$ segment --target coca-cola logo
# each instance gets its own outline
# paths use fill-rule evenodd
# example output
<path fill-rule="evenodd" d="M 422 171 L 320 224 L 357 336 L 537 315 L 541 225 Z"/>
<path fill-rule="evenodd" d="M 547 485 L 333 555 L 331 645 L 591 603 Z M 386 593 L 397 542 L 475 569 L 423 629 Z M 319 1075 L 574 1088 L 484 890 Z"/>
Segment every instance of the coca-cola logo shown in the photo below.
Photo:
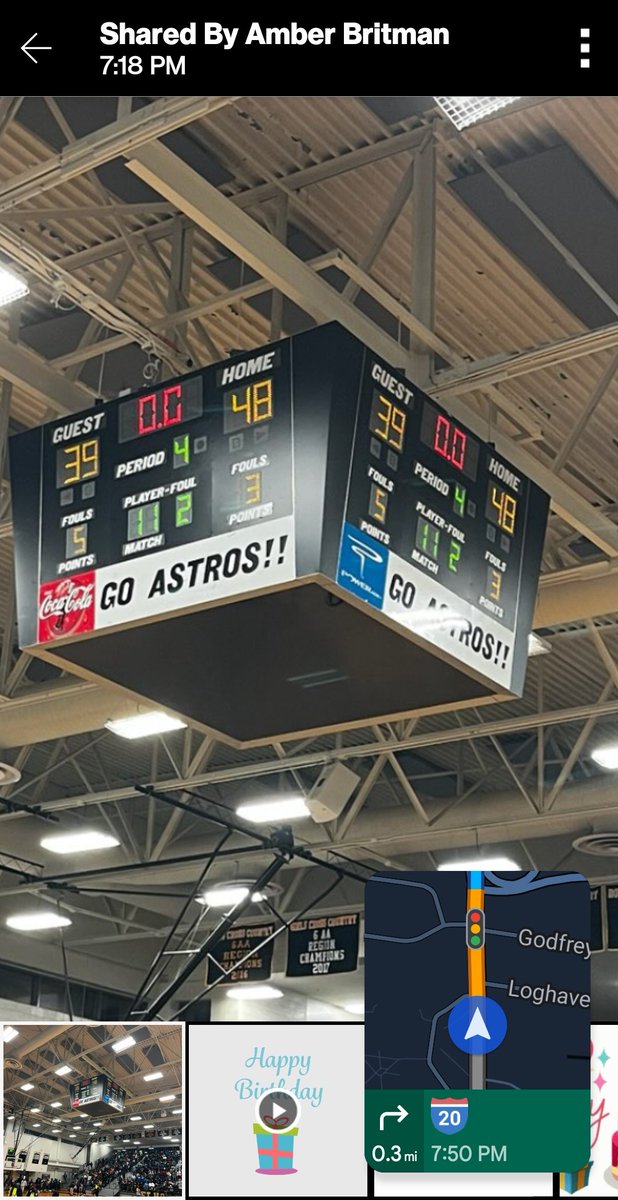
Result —
<path fill-rule="evenodd" d="M 38 641 L 42 642 L 94 630 L 95 592 L 95 573 L 91 571 L 41 585 L 39 592 Z"/>
<path fill-rule="evenodd" d="M 70 591 L 60 596 L 49 594 L 45 596 L 39 610 L 39 619 L 43 620 L 49 617 L 89 608 L 94 594 L 94 584 L 84 586 L 73 586 Z"/>

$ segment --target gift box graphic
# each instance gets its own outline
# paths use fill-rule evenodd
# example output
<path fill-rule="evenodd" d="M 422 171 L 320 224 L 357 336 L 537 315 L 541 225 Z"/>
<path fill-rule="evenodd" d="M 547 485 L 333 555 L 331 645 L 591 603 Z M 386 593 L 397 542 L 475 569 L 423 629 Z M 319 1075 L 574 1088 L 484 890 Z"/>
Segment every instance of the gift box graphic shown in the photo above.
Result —
<path fill-rule="evenodd" d="M 298 1133 L 298 1127 L 279 1132 L 267 1129 L 259 1123 L 253 1123 L 253 1131 L 256 1136 L 259 1164 L 256 1173 L 275 1175 L 297 1173 L 293 1165 L 294 1149 L 294 1140 Z"/>
<path fill-rule="evenodd" d="M 591 1167 L 593 1166 L 592 1161 L 575 1172 L 560 1172 L 560 1187 L 571 1195 L 588 1185 Z"/>

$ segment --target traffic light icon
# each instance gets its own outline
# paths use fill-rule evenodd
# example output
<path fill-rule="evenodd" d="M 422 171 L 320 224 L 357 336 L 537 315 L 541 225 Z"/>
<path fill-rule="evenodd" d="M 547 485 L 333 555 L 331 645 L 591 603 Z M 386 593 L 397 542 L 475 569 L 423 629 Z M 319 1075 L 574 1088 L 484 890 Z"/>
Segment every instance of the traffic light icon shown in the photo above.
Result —
<path fill-rule="evenodd" d="M 479 949 L 485 945 L 485 920 L 483 911 L 478 908 L 473 908 L 467 911 L 466 924 L 466 942 L 468 947 L 472 949 Z"/>

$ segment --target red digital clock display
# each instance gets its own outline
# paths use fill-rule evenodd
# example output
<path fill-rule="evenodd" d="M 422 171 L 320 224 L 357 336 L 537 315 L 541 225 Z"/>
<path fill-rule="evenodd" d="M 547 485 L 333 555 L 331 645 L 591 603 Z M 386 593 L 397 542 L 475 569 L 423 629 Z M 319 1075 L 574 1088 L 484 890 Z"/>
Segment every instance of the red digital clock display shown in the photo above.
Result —
<path fill-rule="evenodd" d="M 476 481 L 480 451 L 480 443 L 468 433 L 458 426 L 455 421 L 429 403 L 425 402 L 421 422 L 420 438 L 421 442 L 435 452 L 444 463 L 460 472 L 472 481 Z"/>
<path fill-rule="evenodd" d="M 203 392 L 203 377 L 197 376 L 175 384 L 171 384 L 130 399 L 120 405 L 118 411 L 118 442 L 122 443 L 170 428 L 174 428 L 182 423 L 202 417 L 204 411 Z"/>

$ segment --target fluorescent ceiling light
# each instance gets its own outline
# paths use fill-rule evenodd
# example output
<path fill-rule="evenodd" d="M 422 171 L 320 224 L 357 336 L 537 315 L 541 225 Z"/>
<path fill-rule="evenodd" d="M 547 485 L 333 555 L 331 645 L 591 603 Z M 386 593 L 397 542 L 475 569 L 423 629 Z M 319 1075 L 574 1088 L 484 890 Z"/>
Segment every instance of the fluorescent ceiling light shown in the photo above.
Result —
<path fill-rule="evenodd" d="M 172 1111 L 172 1115 L 180 1115 L 182 1114 L 182 1110 L 180 1107 L 179 1109 L 173 1110 Z"/>
<path fill-rule="evenodd" d="M 38 1128 L 40 1127 L 40 1123 L 32 1123 L 32 1127 L 34 1128 Z"/>
<path fill-rule="evenodd" d="M 141 1116 L 132 1116 L 128 1119 L 133 1122 L 139 1121 L 143 1120 Z"/>
<path fill-rule="evenodd" d="M 129 1034 L 127 1037 L 112 1045 L 111 1049 L 117 1054 L 120 1053 L 131 1046 L 135 1044 L 135 1038 Z"/>
<path fill-rule="evenodd" d="M 6 305 L 29 294 L 29 287 L 25 281 L 11 270 L 4 266 L 0 266 L 0 306 Z"/>
<path fill-rule="evenodd" d="M 475 870 L 490 871 L 516 871 L 521 869 L 514 861 L 506 857 L 486 858 L 479 858 L 475 860 L 456 860 L 451 862 L 443 863 L 438 866 L 438 871 L 471 871 Z"/>
<path fill-rule="evenodd" d="M 24 932 L 71 926 L 70 919 L 50 910 L 13 915 L 6 919 L 6 925 L 10 928 Z"/>
<path fill-rule="evenodd" d="M 613 770 L 618 769 L 618 743 L 598 747 L 591 752 L 591 757 L 596 764 L 608 770 Z"/>
<path fill-rule="evenodd" d="M 530 633 L 528 640 L 528 657 L 531 657 L 548 653 L 551 651 L 552 647 L 549 641 L 540 637 L 534 633 Z"/>
<path fill-rule="evenodd" d="M 133 1144 L 135 1145 L 139 1145 L 142 1144 L 138 1141 L 134 1141 Z"/>
<path fill-rule="evenodd" d="M 286 820 L 308 816 L 309 812 L 306 802 L 301 796 L 278 799 L 274 798 L 269 800 L 243 803 L 236 810 L 237 815 L 249 821 L 257 823 L 275 823 Z"/>
<path fill-rule="evenodd" d="M 88 1119 L 89 1114 L 88 1114 L 84 1112 L 80 1112 L 79 1115 L 81 1119 Z"/>
<path fill-rule="evenodd" d="M 57 1123 L 61 1123 L 61 1118 L 54 1118 L 52 1121 L 52 1123 L 56 1124 Z"/>
<path fill-rule="evenodd" d="M 29 1090 L 33 1090 L 34 1086 L 34 1085 L 30 1083 L 27 1083 L 23 1085 L 22 1084 L 20 1090 L 29 1091 Z"/>
<path fill-rule="evenodd" d="M 150 1081 L 155 1080 L 163 1077 L 163 1073 L 159 1071 L 160 1072 L 155 1072 L 150 1074 L 144 1075 L 144 1081 Z"/>
<path fill-rule="evenodd" d="M 52 1102 L 50 1106 L 51 1108 L 55 1108 L 62 1107 L 62 1102 Z"/>
<path fill-rule="evenodd" d="M 154 1125 L 152 1124 L 147 1124 L 142 1128 L 146 1129 L 150 1129 L 154 1128 Z"/>
<path fill-rule="evenodd" d="M 365 1009 L 365 1005 L 363 999 L 358 1001 L 352 1001 L 343 1005 L 344 1010 L 352 1014 L 357 1014 L 364 1015 Z"/>
<path fill-rule="evenodd" d="M 226 996 L 231 999 L 237 1000 L 268 999 L 280 998 L 284 993 L 277 988 L 270 985 L 265 984 L 263 985 L 243 985 L 235 986 L 226 990 Z"/>
<path fill-rule="evenodd" d="M 523 98 L 518 96 L 481 97 L 475 96 L 456 96 L 444 97 L 436 96 L 434 98 L 439 106 L 456 127 L 460 130 L 478 122 Z"/>
<path fill-rule="evenodd" d="M 173 1094 L 168 1094 L 163 1096 L 159 1097 L 159 1102 L 162 1103 L 175 1100 L 177 1095 Z"/>
<path fill-rule="evenodd" d="M 92 1124 L 95 1128 L 98 1127 L 102 1126 L 102 1122 L 96 1122 Z"/>
<path fill-rule="evenodd" d="M 74 1133 L 72 1133 L 68 1135 L 70 1136 L 68 1137 L 72 1138 L 76 1138 L 77 1135 Z"/>
<path fill-rule="evenodd" d="M 179 1141 L 179 1139 L 178 1138 L 174 1138 L 172 1139 L 171 1139 L 173 1143 L 178 1143 Z"/>
<path fill-rule="evenodd" d="M 60 1076 L 63 1076 L 73 1071 L 73 1068 L 66 1064 L 64 1064 L 59 1067 L 55 1069 L 55 1073 Z"/>
<path fill-rule="evenodd" d="M 30 1110 L 29 1109 L 30 1114 L 40 1113 L 41 1110 L 40 1107 L 37 1107 Z"/>
<path fill-rule="evenodd" d="M 117 846 L 121 843 L 114 837 L 109 834 L 96 831 L 77 832 L 51 835 L 42 839 L 40 843 L 41 847 L 53 853 L 69 855 L 70 854 L 99 850 Z"/>
<path fill-rule="evenodd" d="M 131 1140 L 129 1138 L 125 1139 L 123 1137 L 123 1143 L 127 1143 Z"/>
<path fill-rule="evenodd" d="M 198 903 L 212 907 L 221 908 L 237 904 L 249 897 L 249 887 L 242 885 L 237 885 L 233 885 L 212 888 L 202 896 L 196 898 Z M 253 892 L 251 896 L 252 903 L 257 903 L 263 901 L 265 897 L 264 892 Z"/>
<path fill-rule="evenodd" d="M 123 1129 L 119 1128 L 115 1129 L 114 1128 L 113 1132 L 118 1133 L 122 1133 L 123 1131 Z"/>
<path fill-rule="evenodd" d="M 18 1034 L 19 1031 L 15 1029 L 10 1025 L 6 1025 L 3 1030 L 3 1039 L 4 1043 L 7 1043 L 14 1039 Z"/>
<path fill-rule="evenodd" d="M 110 720 L 105 723 L 105 727 L 110 731 L 121 737 L 131 740 L 160 734 L 166 732 L 186 728 L 186 723 L 179 719 L 161 711 L 154 711 L 137 714 L 131 717 Z"/>

